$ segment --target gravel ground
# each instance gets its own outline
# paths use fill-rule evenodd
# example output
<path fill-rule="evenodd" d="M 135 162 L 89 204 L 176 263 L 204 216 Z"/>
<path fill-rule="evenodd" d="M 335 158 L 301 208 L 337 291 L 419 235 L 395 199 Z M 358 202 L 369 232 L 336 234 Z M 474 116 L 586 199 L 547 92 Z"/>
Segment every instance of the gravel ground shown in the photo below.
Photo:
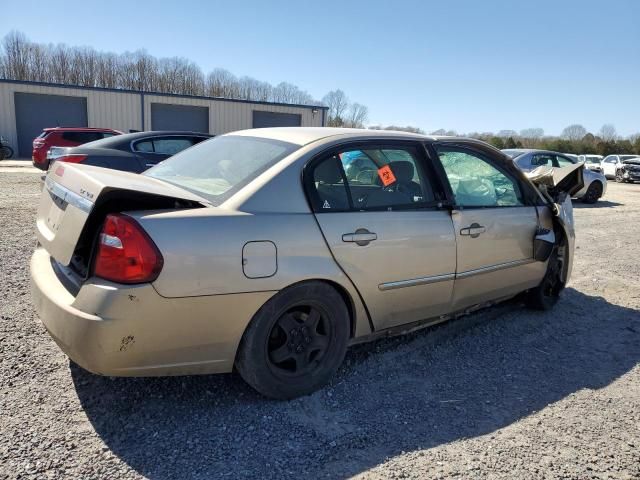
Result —
<path fill-rule="evenodd" d="M 0 302 L 0 478 L 344 478 L 640 478 L 640 257 L 637 253 L 640 216 L 640 185 L 610 185 L 606 200 L 591 208 L 578 203 L 575 213 L 579 238 L 573 280 L 555 309 L 549 313 L 530 312 L 511 302 L 429 330 L 353 348 L 332 385 L 313 395 L 288 402 L 267 401 L 256 394 L 235 375 L 149 379 L 123 379 L 94 376 L 70 364 L 44 330 L 31 306 L 28 288 L 28 260 L 34 244 L 34 218 L 39 190 L 39 174 L 0 171 L 0 278 L 3 292 Z"/>

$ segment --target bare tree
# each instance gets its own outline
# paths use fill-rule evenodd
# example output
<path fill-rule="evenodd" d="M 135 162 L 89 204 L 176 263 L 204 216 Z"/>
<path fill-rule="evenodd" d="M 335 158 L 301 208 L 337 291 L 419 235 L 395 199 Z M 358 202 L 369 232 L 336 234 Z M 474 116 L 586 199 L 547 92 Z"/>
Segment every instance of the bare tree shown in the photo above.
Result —
<path fill-rule="evenodd" d="M 617 139 L 617 133 L 614 125 L 610 124 L 604 124 L 601 128 L 599 132 L 599 136 L 601 137 L 603 141 L 608 142 L 613 141 Z"/>
<path fill-rule="evenodd" d="M 579 124 L 573 124 L 564 128 L 561 134 L 561 138 L 572 141 L 576 141 L 581 139 L 588 133 L 585 127 Z"/>
<path fill-rule="evenodd" d="M 345 122 L 345 126 L 353 128 L 363 128 L 368 119 L 368 108 L 365 106 L 354 101 L 349 107 L 347 114 L 347 118 Z"/>
<path fill-rule="evenodd" d="M 345 114 L 349 105 L 348 98 L 342 90 L 338 89 L 328 93 L 323 97 L 322 102 L 329 108 L 328 115 L 328 126 L 343 126 Z"/>
<path fill-rule="evenodd" d="M 29 53 L 30 47 L 29 42 L 25 35 L 19 32 L 13 31 L 4 37 L 2 46 L 5 59 L 5 66 L 7 77 L 18 80 L 29 80 L 30 73 L 29 70 Z"/>
<path fill-rule="evenodd" d="M 206 77 L 198 65 L 184 58 L 156 58 L 141 50 L 118 55 L 107 52 L 99 52 L 89 47 L 69 47 L 63 44 L 47 45 L 31 42 L 20 32 L 12 32 L 5 36 L 0 46 L 0 77 L 9 79 L 39 81 L 67 84 L 190 95 L 208 95 L 218 97 L 300 104 L 318 104 L 309 93 L 290 83 L 282 82 L 275 86 L 247 76 L 239 79 L 225 69 L 215 69 Z M 337 104 L 339 116 L 345 114 L 348 104 L 343 92 L 337 91 L 342 94 L 343 102 Z"/>
<path fill-rule="evenodd" d="M 513 130 L 501 130 L 495 135 L 501 138 L 507 138 L 511 137 L 514 138 L 518 136 L 517 132 Z"/>
<path fill-rule="evenodd" d="M 527 139 L 539 139 L 543 137 L 544 135 L 544 130 L 541 128 L 528 128 L 520 131 L 520 137 Z"/>

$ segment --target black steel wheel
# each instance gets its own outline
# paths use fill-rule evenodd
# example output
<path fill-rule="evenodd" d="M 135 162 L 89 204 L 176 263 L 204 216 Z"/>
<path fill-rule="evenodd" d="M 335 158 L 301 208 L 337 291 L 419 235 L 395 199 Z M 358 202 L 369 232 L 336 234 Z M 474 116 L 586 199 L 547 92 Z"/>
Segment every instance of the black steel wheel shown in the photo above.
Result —
<path fill-rule="evenodd" d="M 242 339 L 236 359 L 236 368 L 245 381 L 259 392 L 270 398 L 287 399 L 311 393 L 326 384 L 342 362 L 346 351 L 350 329 L 350 317 L 344 301 L 339 293 L 327 283 L 313 281 L 299 284 L 282 291 L 266 303 L 253 318 Z"/>

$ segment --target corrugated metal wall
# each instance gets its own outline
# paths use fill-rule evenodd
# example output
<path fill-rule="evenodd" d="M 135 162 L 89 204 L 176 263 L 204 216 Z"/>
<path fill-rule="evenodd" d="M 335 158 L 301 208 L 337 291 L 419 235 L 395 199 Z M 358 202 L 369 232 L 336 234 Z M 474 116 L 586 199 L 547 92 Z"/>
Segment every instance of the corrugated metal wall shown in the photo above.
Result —
<path fill-rule="evenodd" d="M 109 91 L 97 89 L 76 88 L 8 81 L 2 80 L 0 84 L 0 135 L 4 136 L 15 149 L 17 145 L 16 119 L 14 97 L 14 92 L 76 96 L 87 98 L 87 116 L 89 126 L 111 128 L 127 132 L 131 129 L 142 130 L 151 128 L 151 103 L 203 106 L 209 108 L 209 129 L 211 134 L 221 134 L 237 130 L 252 128 L 253 110 L 300 114 L 302 118 L 302 126 L 322 126 L 323 118 L 323 110 L 318 108 L 255 103 L 245 103 L 212 99 L 144 94 L 144 125 L 142 125 L 142 108 L 141 93 Z"/>

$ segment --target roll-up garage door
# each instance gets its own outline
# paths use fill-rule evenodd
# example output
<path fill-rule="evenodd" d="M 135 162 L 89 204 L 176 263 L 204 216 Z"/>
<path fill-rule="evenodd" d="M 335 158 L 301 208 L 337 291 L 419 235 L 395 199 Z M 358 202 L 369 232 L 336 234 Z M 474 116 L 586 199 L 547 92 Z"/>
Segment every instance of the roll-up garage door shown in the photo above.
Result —
<path fill-rule="evenodd" d="M 294 114 L 271 112 L 253 110 L 253 128 L 277 127 L 288 126 L 301 126 L 301 114 Z"/>
<path fill-rule="evenodd" d="M 203 133 L 209 133 L 209 111 L 208 107 L 180 105 L 156 103 L 151 103 L 151 126 L 153 130 L 168 130 L 189 131 Z"/>
<path fill-rule="evenodd" d="M 43 128 L 60 126 L 71 127 L 87 127 L 87 101 L 85 97 L 80 97 L 57 95 L 36 94 L 16 92 L 14 97 L 19 156 L 30 157 L 32 152 L 32 141 L 41 133 Z"/>

